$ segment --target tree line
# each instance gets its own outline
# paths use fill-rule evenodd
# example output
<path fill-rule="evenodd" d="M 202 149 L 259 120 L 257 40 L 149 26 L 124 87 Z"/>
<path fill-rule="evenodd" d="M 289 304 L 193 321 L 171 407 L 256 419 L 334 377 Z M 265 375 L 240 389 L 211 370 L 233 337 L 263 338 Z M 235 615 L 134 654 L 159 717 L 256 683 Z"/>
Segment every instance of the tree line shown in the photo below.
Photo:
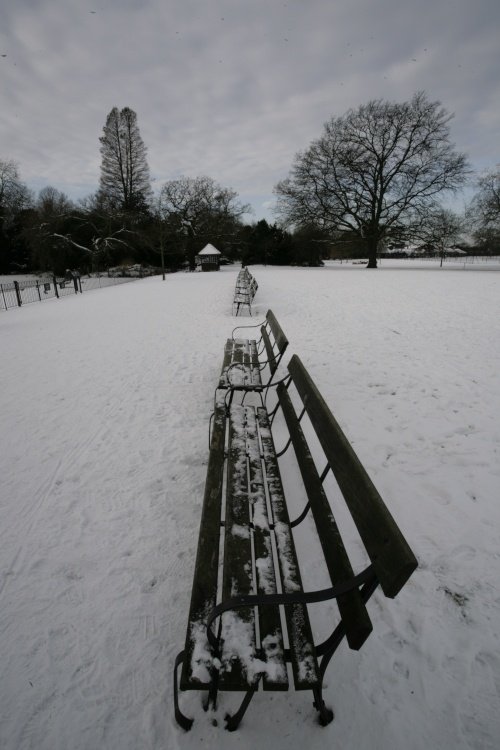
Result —
<path fill-rule="evenodd" d="M 417 93 L 406 103 L 373 100 L 325 123 L 322 134 L 294 158 L 288 177 L 275 186 L 277 221 L 272 225 L 264 220 L 248 224 L 243 218 L 251 211 L 234 190 L 220 185 L 208 176 L 182 177 L 165 182 L 155 196 L 152 189 L 146 150 L 134 110 L 113 108 L 107 117 L 100 140 L 101 167 L 98 191 L 76 203 L 55 187 L 45 187 L 35 196 L 22 181 L 17 163 L 0 158 L 0 273 L 47 271 L 62 273 L 68 268 L 78 268 L 82 272 L 100 271 L 112 265 L 142 263 L 168 270 L 195 266 L 195 255 L 210 241 L 227 259 L 253 263 L 318 265 L 324 256 L 368 257 L 368 267 L 376 267 L 379 252 L 411 242 L 430 246 L 442 253 L 467 230 L 480 253 L 498 253 L 500 234 L 500 171 L 498 167 L 479 177 L 475 194 L 462 216 L 443 207 L 443 198 L 460 190 L 472 174 L 467 156 L 456 149 L 450 138 L 451 115 L 437 102 L 430 102 L 424 92 Z"/>

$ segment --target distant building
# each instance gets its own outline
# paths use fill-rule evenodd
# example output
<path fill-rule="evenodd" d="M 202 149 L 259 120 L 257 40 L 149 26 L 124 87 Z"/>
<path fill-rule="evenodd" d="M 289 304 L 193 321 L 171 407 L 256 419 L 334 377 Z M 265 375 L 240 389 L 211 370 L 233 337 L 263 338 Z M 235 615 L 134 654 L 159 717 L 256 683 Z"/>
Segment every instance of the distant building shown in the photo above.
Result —
<path fill-rule="evenodd" d="M 220 258 L 221 254 L 212 244 L 207 244 L 204 249 L 199 252 L 196 257 L 197 263 L 201 268 L 202 271 L 218 271 L 220 268 Z"/>

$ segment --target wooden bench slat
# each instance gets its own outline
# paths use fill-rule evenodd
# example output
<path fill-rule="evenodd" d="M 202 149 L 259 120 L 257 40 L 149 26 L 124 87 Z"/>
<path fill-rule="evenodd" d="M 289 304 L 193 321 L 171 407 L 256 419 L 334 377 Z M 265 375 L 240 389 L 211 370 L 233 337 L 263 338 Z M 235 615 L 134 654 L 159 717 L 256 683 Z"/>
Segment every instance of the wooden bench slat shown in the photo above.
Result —
<path fill-rule="evenodd" d="M 230 442 L 228 472 L 228 502 L 226 511 L 225 568 L 228 572 L 223 579 L 223 600 L 233 596 L 254 593 L 250 522 L 256 516 L 260 527 L 266 526 L 265 496 L 254 407 L 233 406 L 230 413 Z M 277 606 L 263 608 L 259 610 L 260 635 L 263 653 L 259 655 L 256 647 L 254 609 L 242 609 L 222 615 L 222 669 L 219 683 L 221 689 L 234 690 L 246 689 L 255 684 L 262 673 L 264 689 L 286 690 L 288 686 L 287 672 L 285 663 L 279 610 Z M 257 593 L 276 593 L 276 587 L 268 527 L 266 543 L 265 527 L 254 531 L 255 562 L 257 585 Z"/>
<path fill-rule="evenodd" d="M 250 350 L 250 360 L 252 367 L 256 369 L 259 373 L 259 381 L 260 379 L 260 365 L 258 351 L 257 341 L 253 339 L 249 340 Z"/>
<path fill-rule="evenodd" d="M 343 582 L 354 577 L 354 573 L 337 525 L 305 437 L 286 387 L 281 384 L 278 388 L 279 399 L 290 435 L 308 498 L 311 504 L 311 510 L 332 584 Z M 363 644 L 372 630 L 372 624 L 358 587 L 351 592 L 338 598 L 337 603 L 341 616 L 346 628 L 346 636 L 351 649 L 359 649 Z"/>
<path fill-rule="evenodd" d="M 240 375 L 245 372 L 245 342 L 234 340 L 233 343 L 233 350 L 231 363 L 233 372 L 232 374 L 235 379 L 238 379 L 238 375 Z"/>
<path fill-rule="evenodd" d="M 268 488 L 274 523 L 274 527 L 281 577 L 282 589 L 284 593 L 295 593 L 303 590 L 291 528 L 289 516 L 285 501 L 283 488 L 267 411 L 260 406 L 257 410 L 257 417 L 261 439 Z M 313 638 L 306 605 L 294 604 L 284 608 L 291 654 L 295 690 L 310 689 L 319 683 L 320 679 Z"/>
<path fill-rule="evenodd" d="M 227 387 L 227 377 L 226 372 L 231 363 L 234 343 L 232 339 L 228 339 L 225 344 L 224 351 L 221 373 L 219 380 L 219 387 Z"/>
<path fill-rule="evenodd" d="M 280 355 L 284 352 L 287 347 L 289 342 L 276 318 L 274 314 L 271 310 L 268 310 L 266 317 L 276 342 Z"/>
<path fill-rule="evenodd" d="M 225 525 L 224 560 L 222 591 L 222 600 L 241 595 L 253 594 L 252 575 L 252 553 L 251 549 L 246 427 L 245 407 L 236 406 L 230 411 L 229 428 L 229 443 Z M 246 690 L 258 680 L 258 675 L 252 673 L 252 665 L 256 658 L 255 617 L 253 608 L 245 608 L 235 611 L 230 611 L 222 614 L 222 639 L 220 688 L 228 690 Z"/>
<path fill-rule="evenodd" d="M 261 379 L 260 366 L 258 358 L 257 343 L 254 339 L 245 340 L 245 356 L 244 363 L 247 371 L 246 375 L 247 377 L 248 385 L 255 387 L 262 385 Z"/>
<path fill-rule="evenodd" d="M 249 474 L 251 514 L 253 529 L 257 594 L 274 594 L 278 591 L 276 583 L 270 528 L 261 458 L 255 409 L 251 407 L 246 407 L 246 415 L 249 462 Z M 259 607 L 259 624 L 261 648 L 266 666 L 263 675 L 263 690 L 288 690 L 288 678 L 285 659 L 280 613 L 278 605 Z"/>
<path fill-rule="evenodd" d="M 262 326 L 261 333 L 265 348 L 267 360 L 271 374 L 274 374 L 277 368 L 277 364 L 276 359 L 270 339 L 270 338 L 265 327 Z"/>
<path fill-rule="evenodd" d="M 385 595 L 392 598 L 396 596 L 418 565 L 416 559 L 381 497 L 358 458 L 342 430 L 297 355 L 291 358 L 288 368 L 325 453 L 372 563 Z"/>
<path fill-rule="evenodd" d="M 211 679 L 211 659 L 205 624 L 210 611 L 215 607 L 217 594 L 221 511 L 223 480 L 225 431 L 226 427 L 225 410 L 219 405 L 215 411 L 204 496 L 189 616 L 189 625 L 186 637 L 185 652 L 180 684 L 182 689 L 198 689 L 204 685 L 209 686 Z"/>

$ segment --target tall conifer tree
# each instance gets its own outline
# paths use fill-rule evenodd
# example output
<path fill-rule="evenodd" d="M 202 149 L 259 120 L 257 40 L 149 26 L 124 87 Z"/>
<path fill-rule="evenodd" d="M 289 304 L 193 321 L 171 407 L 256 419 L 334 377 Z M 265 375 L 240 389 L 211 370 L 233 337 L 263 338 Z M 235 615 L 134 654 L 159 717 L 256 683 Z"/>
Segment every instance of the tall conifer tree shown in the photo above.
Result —
<path fill-rule="evenodd" d="M 128 212 L 141 212 L 146 210 L 152 193 L 146 147 L 140 135 L 136 113 L 127 106 L 120 111 L 115 106 L 108 115 L 100 138 L 102 159 L 99 192 L 99 198 L 112 209 Z"/>

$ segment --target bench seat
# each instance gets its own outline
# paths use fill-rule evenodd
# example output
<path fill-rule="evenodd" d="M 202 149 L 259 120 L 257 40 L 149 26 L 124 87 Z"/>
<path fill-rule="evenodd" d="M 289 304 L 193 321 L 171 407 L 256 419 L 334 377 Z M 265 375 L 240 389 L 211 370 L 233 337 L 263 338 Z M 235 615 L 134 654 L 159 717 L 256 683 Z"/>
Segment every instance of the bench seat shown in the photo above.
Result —
<path fill-rule="evenodd" d="M 278 604 L 260 608 L 257 622 L 253 608 L 227 612 L 221 616 L 220 653 L 214 660 L 207 637 L 207 614 L 216 607 L 220 545 L 224 550 L 223 576 L 220 584 L 222 600 L 254 593 L 278 594 L 277 580 L 281 580 L 280 590 L 289 594 L 303 591 L 295 547 L 266 408 L 233 404 L 226 419 L 223 405 L 216 409 L 212 439 L 215 448 L 211 451 L 202 524 L 205 531 L 200 538 L 184 659 L 180 685 L 182 690 L 209 688 L 216 669 L 219 689 L 245 691 L 255 686 L 261 677 L 264 689 L 288 690 L 288 680 L 284 644 L 288 641 L 295 690 L 312 689 L 320 684 L 320 677 L 306 604 L 295 604 L 285 610 L 287 635 L 284 639 Z M 228 429 L 227 486 L 222 497 L 224 467 L 217 446 L 224 443 L 224 432 Z M 276 570 L 273 549 L 277 552 L 278 566 Z"/>
<path fill-rule="evenodd" d="M 251 326 L 238 326 L 233 331 L 232 337 L 226 340 L 221 371 L 217 388 L 260 392 L 268 387 L 288 346 L 288 340 L 272 311 L 268 310 L 264 322 Z M 256 339 L 250 338 L 235 337 L 235 331 L 253 330 L 260 329 L 260 338 Z M 267 378 L 263 380 L 262 373 L 267 373 Z"/>
<path fill-rule="evenodd" d="M 242 339 L 234 339 L 230 338 L 226 342 L 224 349 L 224 355 L 222 369 L 219 380 L 218 387 L 223 389 L 232 386 L 236 388 L 252 390 L 258 390 L 262 389 L 261 371 L 256 340 Z"/>

